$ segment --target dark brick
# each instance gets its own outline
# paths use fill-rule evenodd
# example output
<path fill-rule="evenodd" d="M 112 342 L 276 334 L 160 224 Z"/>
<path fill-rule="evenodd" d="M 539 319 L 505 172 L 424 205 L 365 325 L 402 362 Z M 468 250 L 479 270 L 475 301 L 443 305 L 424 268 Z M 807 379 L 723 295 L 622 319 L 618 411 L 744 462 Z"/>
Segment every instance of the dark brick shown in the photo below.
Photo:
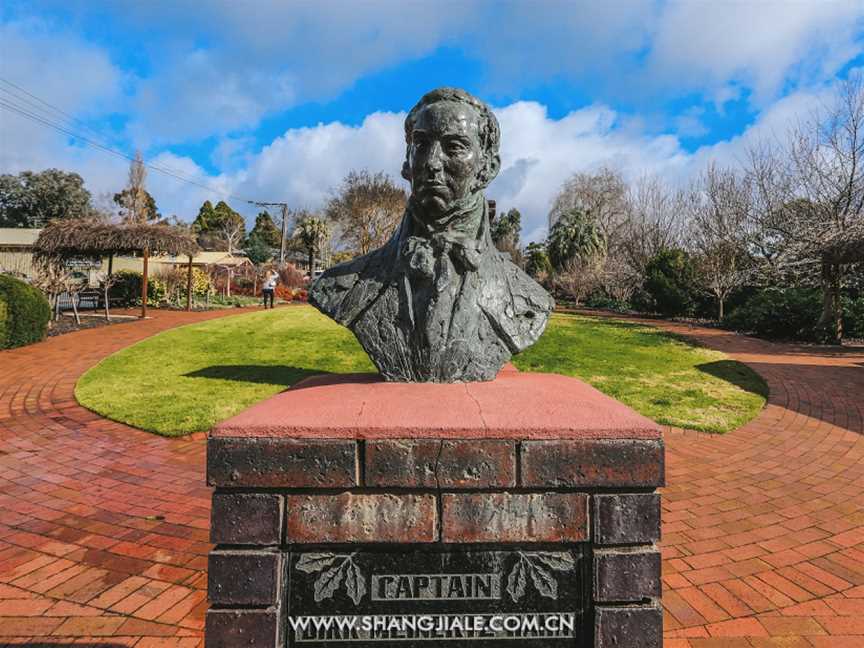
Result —
<path fill-rule="evenodd" d="M 588 496 L 581 493 L 538 493 L 532 494 L 483 493 L 479 494 L 443 494 L 442 541 L 450 543 L 465 543 L 488 542 L 500 543 L 519 542 L 580 542 L 588 540 Z"/>
<path fill-rule="evenodd" d="M 660 607 L 619 607 L 611 608 L 597 607 L 595 611 L 595 648 L 662 648 L 663 643 L 662 632 L 663 621 Z"/>
<path fill-rule="evenodd" d="M 664 484 L 664 449 L 662 440 L 625 440 L 592 439 L 584 440 L 523 441 L 522 452 L 522 485 L 529 487 L 655 487 Z"/>
<path fill-rule="evenodd" d="M 276 648 L 281 646 L 279 614 L 278 610 L 217 610 L 211 609 L 206 613 L 205 636 L 205 648 Z"/>
<path fill-rule="evenodd" d="M 208 438 L 207 449 L 207 470 L 208 484 L 212 486 L 253 487 L 307 487 L 320 488 L 335 487 L 340 488 L 357 486 L 356 442 L 352 440 L 290 439 L 256 438 L 220 438 Z"/>
<path fill-rule="evenodd" d="M 287 541 L 291 543 L 330 543 L 353 542 L 423 543 L 437 541 L 437 516 L 436 501 L 434 495 L 396 494 L 364 494 L 342 493 L 337 495 L 290 495 L 286 496 Z"/>
<path fill-rule="evenodd" d="M 661 554 L 655 551 L 643 552 L 626 552 L 613 550 L 594 553 L 594 571 L 593 586 L 594 600 L 598 602 L 641 602 L 661 595 Z"/>
<path fill-rule="evenodd" d="M 368 441 L 366 449 L 366 485 L 376 487 L 451 488 L 456 489 L 469 488 L 511 487 L 515 485 L 515 442 L 507 440 L 488 439 L 478 440 L 393 439 Z"/>
<path fill-rule="evenodd" d="M 247 493 L 215 492 L 212 499 L 210 541 L 217 544 L 244 544 L 262 546 L 280 544 L 283 510 L 283 500 L 280 495 L 265 493 Z"/>
<path fill-rule="evenodd" d="M 281 554 L 273 551 L 216 551 L 209 553 L 208 568 L 208 596 L 212 605 L 269 606 L 278 603 L 281 584 Z"/>
<path fill-rule="evenodd" d="M 656 542 L 660 539 L 661 507 L 659 494 L 646 493 L 642 494 L 602 494 L 593 496 L 592 517 L 595 543 L 599 545 L 644 544 Z"/>

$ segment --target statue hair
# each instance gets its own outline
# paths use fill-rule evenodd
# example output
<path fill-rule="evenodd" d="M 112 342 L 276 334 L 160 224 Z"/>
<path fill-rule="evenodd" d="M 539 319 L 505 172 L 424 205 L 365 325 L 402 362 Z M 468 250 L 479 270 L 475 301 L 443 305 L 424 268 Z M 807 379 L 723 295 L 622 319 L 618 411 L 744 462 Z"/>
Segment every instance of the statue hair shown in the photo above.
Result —
<path fill-rule="evenodd" d="M 500 128 L 496 116 L 485 103 L 462 89 L 449 87 L 441 87 L 426 93 L 409 112 L 404 123 L 406 145 L 406 159 L 403 165 L 402 175 L 407 179 L 408 161 L 414 124 L 420 111 L 427 106 L 444 101 L 467 104 L 474 108 L 479 116 L 479 137 L 487 163 L 494 161 L 491 168 L 483 175 L 492 176 L 484 178 L 483 184 L 488 183 L 497 173 L 500 163 L 499 153 L 500 141 Z"/>

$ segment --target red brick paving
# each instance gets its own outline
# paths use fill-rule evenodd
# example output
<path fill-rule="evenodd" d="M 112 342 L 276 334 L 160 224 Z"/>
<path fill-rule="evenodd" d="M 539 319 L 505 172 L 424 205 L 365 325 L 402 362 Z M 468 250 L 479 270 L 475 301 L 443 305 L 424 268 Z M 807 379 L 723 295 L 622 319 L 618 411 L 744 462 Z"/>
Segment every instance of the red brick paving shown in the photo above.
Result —
<path fill-rule="evenodd" d="M 145 648 L 200 646 L 205 600 L 209 491 L 204 485 L 204 435 L 178 440 L 165 439 L 102 419 L 74 403 L 73 386 L 80 374 L 108 354 L 169 327 L 232 313 L 155 312 L 152 320 L 64 335 L 27 348 L 0 352 L 0 646 L 37 641 Z M 723 437 L 667 429 L 667 487 L 664 491 L 664 603 L 666 610 L 666 648 L 840 648 L 864 646 L 864 349 L 829 350 L 773 344 L 718 331 L 663 324 L 752 365 L 771 385 L 770 402 L 759 418 Z"/>

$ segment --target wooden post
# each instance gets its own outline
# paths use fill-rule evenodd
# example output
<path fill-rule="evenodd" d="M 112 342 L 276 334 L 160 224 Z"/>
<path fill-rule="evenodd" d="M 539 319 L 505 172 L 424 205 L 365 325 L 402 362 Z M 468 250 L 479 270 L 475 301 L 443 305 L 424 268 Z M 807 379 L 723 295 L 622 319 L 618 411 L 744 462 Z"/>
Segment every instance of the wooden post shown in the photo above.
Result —
<path fill-rule="evenodd" d="M 192 285 L 193 281 L 193 275 L 192 262 L 193 258 L 190 254 L 188 257 L 189 263 L 187 275 L 187 287 L 186 310 L 191 312 Z"/>
<path fill-rule="evenodd" d="M 142 293 L 141 297 L 142 301 L 141 318 L 146 318 L 147 314 L 147 299 L 148 277 L 148 270 L 149 250 L 146 246 L 143 251 L 143 270 L 141 287 L 142 285 Z"/>

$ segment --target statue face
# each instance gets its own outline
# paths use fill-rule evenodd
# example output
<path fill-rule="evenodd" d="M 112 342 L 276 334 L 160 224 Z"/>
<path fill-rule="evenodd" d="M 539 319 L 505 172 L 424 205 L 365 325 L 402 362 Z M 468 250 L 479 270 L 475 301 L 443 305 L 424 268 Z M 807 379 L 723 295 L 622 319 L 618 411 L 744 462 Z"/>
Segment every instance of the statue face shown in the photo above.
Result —
<path fill-rule="evenodd" d="M 478 176 L 485 163 L 483 151 L 479 135 L 479 115 L 472 106 L 458 102 L 442 101 L 427 106 L 420 111 L 414 123 L 408 157 L 408 171 L 414 197 L 432 220 L 446 213 L 455 202 L 466 197 L 478 189 Z"/>

